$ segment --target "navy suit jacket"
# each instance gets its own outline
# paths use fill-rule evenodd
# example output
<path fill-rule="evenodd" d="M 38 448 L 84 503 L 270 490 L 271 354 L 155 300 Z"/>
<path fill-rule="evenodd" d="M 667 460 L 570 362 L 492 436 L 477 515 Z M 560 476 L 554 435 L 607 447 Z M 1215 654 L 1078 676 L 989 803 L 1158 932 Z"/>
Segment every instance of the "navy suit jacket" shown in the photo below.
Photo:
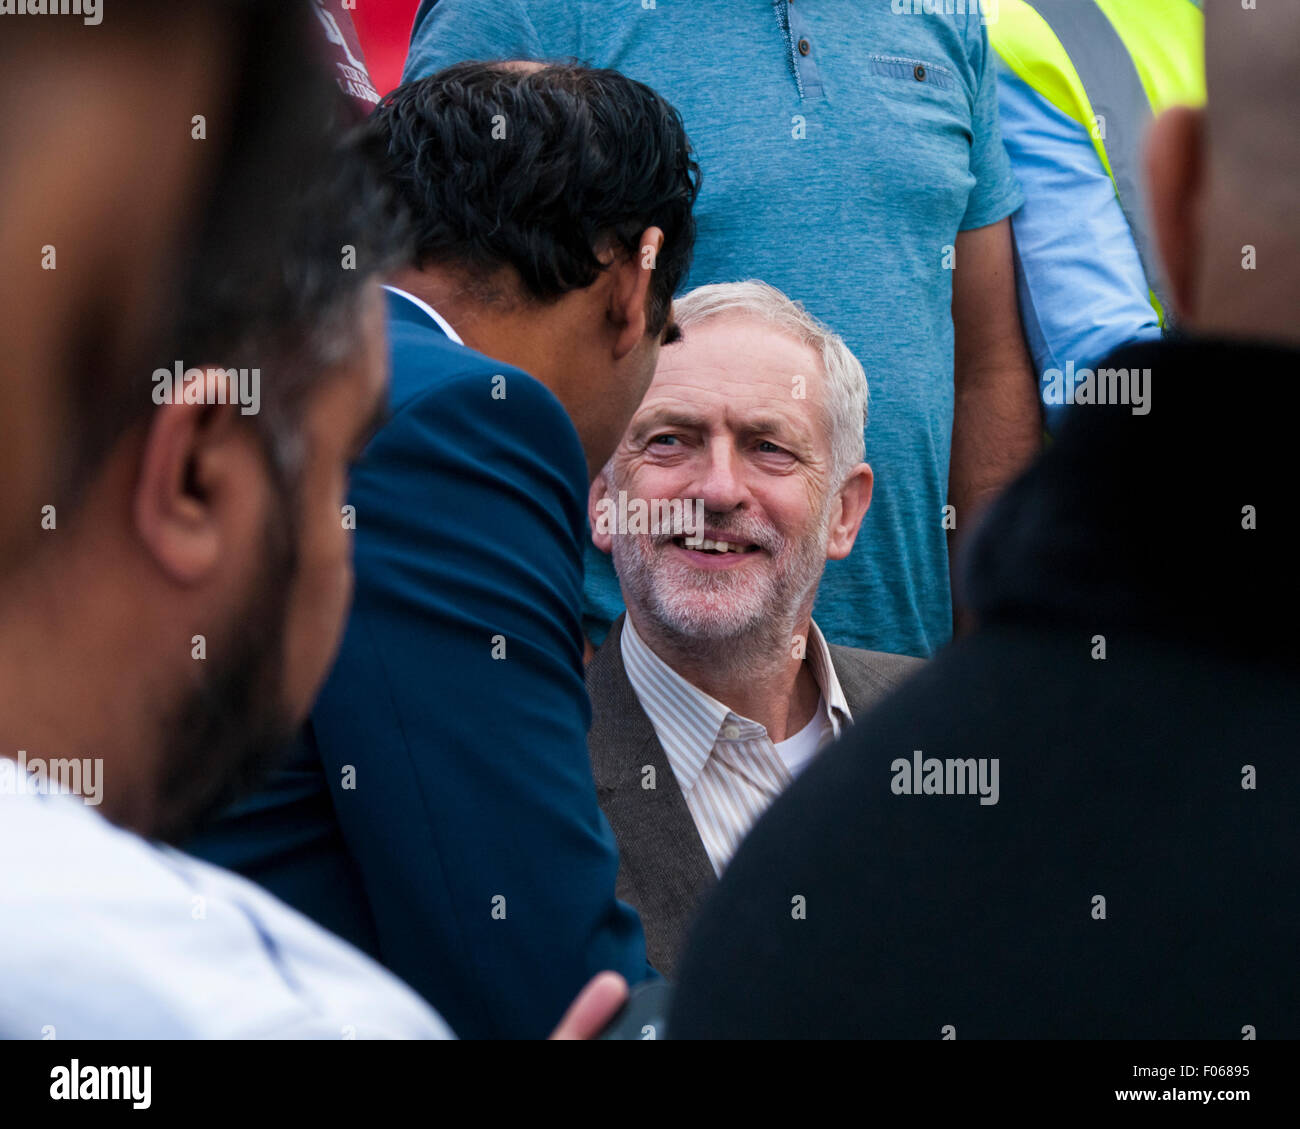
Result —
<path fill-rule="evenodd" d="M 193 852 L 251 877 L 291 904 L 372 954 L 424 995 L 462 1037 L 544 1037 L 589 977 L 609 967 L 635 983 L 650 975 L 638 916 L 614 896 L 618 863 L 614 839 L 598 805 L 585 743 L 591 712 L 584 686 L 580 627 L 587 471 L 578 435 L 560 402 L 532 376 L 456 344 L 414 302 L 390 293 L 391 417 L 354 470 L 349 500 L 355 508 L 356 597 L 341 652 L 288 766 L 264 793 L 241 805 L 189 846 Z"/>

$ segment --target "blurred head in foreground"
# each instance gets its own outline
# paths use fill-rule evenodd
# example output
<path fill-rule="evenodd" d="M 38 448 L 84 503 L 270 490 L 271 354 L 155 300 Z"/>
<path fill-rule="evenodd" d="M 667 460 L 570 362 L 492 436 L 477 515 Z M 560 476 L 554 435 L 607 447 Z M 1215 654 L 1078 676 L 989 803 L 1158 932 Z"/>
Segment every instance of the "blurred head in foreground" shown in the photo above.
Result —
<path fill-rule="evenodd" d="M 261 13 L 263 37 L 250 50 L 267 85 L 243 91 L 221 120 L 223 158 L 205 169 L 204 206 L 171 256 L 176 303 L 118 367 L 83 357 L 66 372 L 66 416 L 75 421 L 78 443 L 60 464 L 63 491 L 49 521 L 11 570 L 0 604 L 0 754 L 102 759 L 104 815 L 139 832 L 176 838 L 207 810 L 223 805 L 304 717 L 337 647 L 350 590 L 350 537 L 342 517 L 348 463 L 359 451 L 384 403 L 386 363 L 379 275 L 406 260 L 405 227 L 376 176 L 373 152 L 357 133 L 340 144 L 341 97 L 316 62 L 299 4 Z M 206 37 L 195 52 L 221 57 Z M 33 419 L 55 409 L 38 401 Z"/>
<path fill-rule="evenodd" d="M 161 327 L 183 245 L 182 234 L 201 212 L 208 178 L 224 158 L 234 108 L 243 95 L 237 75 L 265 78 L 254 65 L 253 19 L 230 3 L 173 5 L 165 0 L 144 0 L 118 9 L 107 22 L 88 24 L 79 16 L 10 15 L 0 36 L 0 175 L 5 200 L 0 215 L 0 394 L 5 402 L 0 417 L 0 576 L 40 534 L 41 506 L 66 503 L 87 441 L 86 427 L 125 374 L 138 364 Z M 208 140 L 195 141 L 191 118 L 203 114 Z"/>
<path fill-rule="evenodd" d="M 1300 134 L 1293 123 L 1300 100 L 1300 73 L 1295 56 L 1300 37 L 1300 3 L 1270 3 L 1248 8 L 1234 0 L 1206 0 L 1207 105 L 1204 109 L 1178 108 L 1167 111 L 1153 124 L 1145 155 L 1150 204 L 1161 255 L 1183 328 L 1201 335 L 1300 344 L 1300 215 L 1296 188 L 1300 181 Z"/>

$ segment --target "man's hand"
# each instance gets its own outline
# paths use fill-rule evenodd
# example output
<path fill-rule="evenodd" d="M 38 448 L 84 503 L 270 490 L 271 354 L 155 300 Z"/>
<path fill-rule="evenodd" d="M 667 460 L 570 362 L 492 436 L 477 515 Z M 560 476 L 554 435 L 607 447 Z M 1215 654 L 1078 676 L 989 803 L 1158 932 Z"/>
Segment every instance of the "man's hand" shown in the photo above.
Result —
<path fill-rule="evenodd" d="M 623 977 L 613 971 L 604 971 L 593 977 L 575 999 L 551 1035 L 551 1040 L 590 1040 L 600 1033 L 628 998 L 630 989 Z"/>

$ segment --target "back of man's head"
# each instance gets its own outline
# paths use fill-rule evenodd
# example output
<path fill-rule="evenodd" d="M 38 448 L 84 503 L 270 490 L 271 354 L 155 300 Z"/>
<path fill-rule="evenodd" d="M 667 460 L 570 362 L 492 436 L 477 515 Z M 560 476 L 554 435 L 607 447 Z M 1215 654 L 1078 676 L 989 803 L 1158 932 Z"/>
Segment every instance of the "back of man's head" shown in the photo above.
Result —
<path fill-rule="evenodd" d="M 107 767 L 103 813 L 116 822 L 172 838 L 243 789 L 301 721 L 332 659 L 346 614 L 350 537 L 340 519 L 347 460 L 356 454 L 382 398 L 385 356 L 379 276 L 410 259 L 404 215 L 382 180 L 374 139 L 360 131 L 338 138 L 348 112 L 342 96 L 299 40 L 291 69 L 304 83 L 281 102 L 233 115 L 226 157 L 211 177 L 209 205 L 184 248 L 175 297 L 179 310 L 141 363 L 99 374 L 106 386 L 92 392 L 94 369 L 70 372 L 83 444 L 65 477 L 74 506 L 59 509 L 56 527 L 12 571 L 0 609 L 0 756 L 14 749 L 100 757 Z"/>
<path fill-rule="evenodd" d="M 6 187 L 5 207 L 0 208 L 0 344 L 0 386 L 8 409 L 0 415 L 0 472 L 8 485 L 0 506 L 0 575 L 38 531 L 42 505 L 65 515 L 78 500 L 93 467 L 140 412 L 139 384 L 153 368 L 155 350 L 175 324 L 187 265 L 227 249 L 267 245 L 284 226 L 285 179 L 312 165 L 323 138 L 303 136 L 301 123 L 319 115 L 334 86 L 314 57 L 321 31 L 304 0 L 206 0 L 181 6 L 168 0 L 135 0 L 95 16 L 18 14 L 5 18 L 0 38 L 0 97 L 11 111 L 0 116 L 0 168 Z M 209 234 L 222 221 L 239 237 L 235 245 Z"/>
<path fill-rule="evenodd" d="M 200 211 L 206 176 L 221 159 L 235 80 L 219 63 L 218 50 L 241 63 L 248 39 L 259 30 L 253 3 L 238 15 L 229 2 L 176 5 L 168 0 L 137 0 L 102 22 L 102 15 L 13 13 L 0 20 L 0 176 L 6 192 L 0 216 L 0 384 L 5 407 L 0 415 L 0 574 L 19 559 L 40 530 L 41 506 L 62 506 L 82 440 L 82 428 L 162 326 L 179 235 Z M 213 137 L 205 144 L 190 136 L 196 112 Z"/>
<path fill-rule="evenodd" d="M 275 199 L 243 194 L 233 185 L 212 209 L 183 291 L 184 308 L 162 366 L 185 371 L 197 365 L 260 376 L 255 412 L 244 417 L 245 403 L 227 408 L 258 446 L 274 500 L 259 541 L 241 548 L 232 538 L 224 567 L 249 581 L 233 614 L 213 582 L 188 599 L 224 637 L 220 652 L 209 653 L 197 687 L 182 678 L 168 712 L 182 721 L 165 738 L 156 833 L 173 838 L 256 785 L 309 709 L 341 638 L 349 591 L 350 537 L 340 513 L 347 466 L 385 408 L 386 353 L 378 279 L 410 259 L 406 215 L 383 182 L 373 138 L 357 129 L 335 139 L 336 122 L 325 116 L 296 125 L 306 139 L 298 155 L 311 158 L 274 186 Z M 252 152 L 230 166 L 231 175 L 255 177 L 269 154 Z M 342 412 L 318 407 L 344 381 L 349 386 Z M 136 387 L 134 403 L 156 401 L 161 372 L 154 370 L 151 388 Z M 169 410 L 150 406 L 141 420 L 149 430 L 141 463 L 147 463 L 155 426 L 150 414 Z M 348 109 L 332 86 L 322 86 L 322 110 L 334 103 L 346 118 Z"/>
<path fill-rule="evenodd" d="M 1166 271 L 1183 326 L 1196 333 L 1300 344 L 1300 318 L 1296 314 L 1300 283 L 1300 209 L 1297 205 L 1297 185 L 1300 181 L 1300 133 L 1294 126 L 1300 111 L 1300 4 L 1285 0 L 1261 0 L 1248 6 L 1237 0 L 1206 0 L 1207 106 L 1203 112 L 1181 107 L 1167 112 L 1155 125 L 1148 143 L 1147 164 L 1152 214 Z"/>
<path fill-rule="evenodd" d="M 656 261 L 646 331 L 658 335 L 666 323 L 672 295 L 687 274 L 696 235 L 692 212 L 700 176 L 678 112 L 652 89 L 615 71 L 576 66 L 470 62 L 456 65 L 391 92 L 376 110 L 371 125 L 387 146 L 389 176 L 416 220 L 416 265 L 454 268 L 489 301 L 495 298 L 493 278 L 504 268 L 514 269 L 527 297 L 543 303 L 592 284 L 602 270 L 601 253 L 607 249 L 633 257 L 640 256 L 639 236 L 653 226 L 664 231 L 664 246 Z"/>

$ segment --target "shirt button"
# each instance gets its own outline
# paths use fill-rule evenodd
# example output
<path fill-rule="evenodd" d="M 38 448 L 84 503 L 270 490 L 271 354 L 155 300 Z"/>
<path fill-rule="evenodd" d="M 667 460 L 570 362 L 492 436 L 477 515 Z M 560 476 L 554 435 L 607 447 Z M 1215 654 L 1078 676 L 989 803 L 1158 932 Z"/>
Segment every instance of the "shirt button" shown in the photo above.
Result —
<path fill-rule="evenodd" d="M 739 728 L 734 725 L 728 725 L 723 728 L 723 735 L 725 738 L 735 740 L 739 735 Z"/>
<path fill-rule="evenodd" d="M 914 69 L 914 75 L 917 81 L 925 82 L 926 76 L 926 70 L 925 65 L 917 64 Z"/>
<path fill-rule="evenodd" d="M 798 49 L 800 53 L 805 56 L 809 55 L 811 50 L 811 44 L 807 38 L 801 38 L 798 43 Z"/>

